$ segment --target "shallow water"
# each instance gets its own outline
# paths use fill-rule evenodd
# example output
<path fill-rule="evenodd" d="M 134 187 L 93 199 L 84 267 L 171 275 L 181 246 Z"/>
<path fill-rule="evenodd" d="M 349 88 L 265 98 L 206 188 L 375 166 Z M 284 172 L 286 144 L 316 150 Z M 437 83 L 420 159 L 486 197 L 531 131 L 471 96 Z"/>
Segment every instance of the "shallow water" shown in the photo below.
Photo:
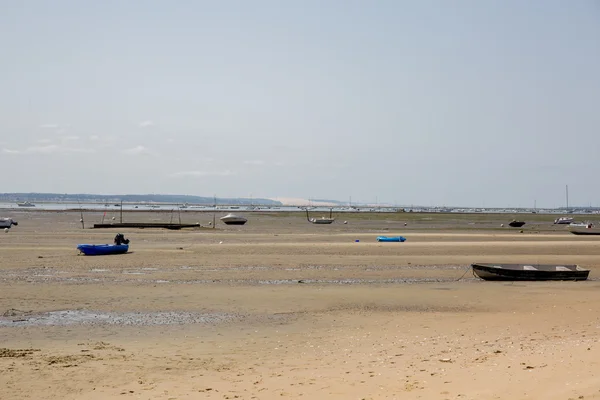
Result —
<path fill-rule="evenodd" d="M 44 313 L 32 314 L 25 312 L 21 312 L 13 316 L 0 316 L 0 327 L 46 326 L 85 325 L 97 325 L 101 324 L 116 325 L 169 325 L 192 324 L 212 324 L 231 321 L 235 319 L 239 319 L 239 316 L 222 313 L 202 313 L 180 312 L 153 312 L 149 313 L 139 312 L 120 313 L 106 312 L 99 312 L 84 310 L 62 310 Z"/>

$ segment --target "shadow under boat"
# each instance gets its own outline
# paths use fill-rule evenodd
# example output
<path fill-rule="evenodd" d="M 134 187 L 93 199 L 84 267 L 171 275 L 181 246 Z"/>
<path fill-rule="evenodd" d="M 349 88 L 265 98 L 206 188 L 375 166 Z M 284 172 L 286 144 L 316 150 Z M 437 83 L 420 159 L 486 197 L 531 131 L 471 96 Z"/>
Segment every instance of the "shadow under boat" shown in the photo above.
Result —
<path fill-rule="evenodd" d="M 569 280 L 574 281 L 585 280 L 588 278 L 590 270 L 585 269 L 577 265 L 524 264 L 501 264 L 475 263 L 471 265 L 474 275 L 486 280 L 517 281 L 562 281 Z"/>
<path fill-rule="evenodd" d="M 185 228 L 199 228 L 202 226 L 198 223 L 192 224 L 168 223 L 145 223 L 141 222 L 137 223 L 126 223 L 117 222 L 119 223 L 98 224 L 94 224 L 92 227 L 96 229 L 101 228 L 158 228 L 174 230 L 179 230 Z"/>

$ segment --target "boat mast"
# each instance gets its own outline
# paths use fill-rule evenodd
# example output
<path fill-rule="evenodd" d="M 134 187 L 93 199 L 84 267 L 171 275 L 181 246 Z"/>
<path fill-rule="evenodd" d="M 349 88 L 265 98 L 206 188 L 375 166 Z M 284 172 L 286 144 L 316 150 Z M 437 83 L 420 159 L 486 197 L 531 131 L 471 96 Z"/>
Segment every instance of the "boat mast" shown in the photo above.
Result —
<path fill-rule="evenodd" d="M 568 212 L 569 204 L 569 198 L 568 189 L 568 185 L 566 185 L 566 207 Z"/>
<path fill-rule="evenodd" d="M 215 215 L 216 211 L 216 194 L 214 194 L 214 200 L 213 217 L 213 229 L 215 229 L 216 217 Z"/>
<path fill-rule="evenodd" d="M 78 196 L 78 200 L 80 211 L 80 221 L 82 225 L 82 229 L 85 229 L 84 220 L 83 211 L 81 203 L 79 198 Z"/>

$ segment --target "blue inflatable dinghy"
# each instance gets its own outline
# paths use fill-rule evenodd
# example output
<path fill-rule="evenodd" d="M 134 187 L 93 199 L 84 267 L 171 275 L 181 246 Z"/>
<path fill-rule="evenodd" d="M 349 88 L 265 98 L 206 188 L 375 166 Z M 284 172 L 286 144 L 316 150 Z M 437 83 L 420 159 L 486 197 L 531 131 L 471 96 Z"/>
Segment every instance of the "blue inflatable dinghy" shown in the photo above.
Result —
<path fill-rule="evenodd" d="M 378 242 L 402 242 L 406 241 L 406 238 L 401 236 L 394 237 L 378 236 L 377 239 Z"/>
<path fill-rule="evenodd" d="M 92 256 L 95 255 L 100 255 L 123 254 L 128 252 L 129 246 L 128 244 L 122 244 L 118 245 L 112 244 L 101 244 L 97 245 L 93 244 L 78 244 L 77 249 L 83 254 Z"/>

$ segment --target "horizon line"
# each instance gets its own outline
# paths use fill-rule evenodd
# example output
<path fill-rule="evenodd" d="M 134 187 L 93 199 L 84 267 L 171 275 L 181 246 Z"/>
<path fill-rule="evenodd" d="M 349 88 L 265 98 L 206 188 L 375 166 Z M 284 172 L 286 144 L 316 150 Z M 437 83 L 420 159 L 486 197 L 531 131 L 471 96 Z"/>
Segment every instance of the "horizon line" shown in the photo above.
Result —
<path fill-rule="evenodd" d="M 268 200 L 281 203 L 284 206 L 300 206 L 345 207 L 351 207 L 355 205 L 367 206 L 377 208 L 401 208 L 412 209 L 416 208 L 429 209 L 438 209 L 442 208 L 451 209 L 508 209 L 531 210 L 545 209 L 558 210 L 581 209 L 600 209 L 600 206 L 575 206 L 571 205 L 555 207 L 505 206 L 488 207 L 484 206 L 480 206 L 434 205 L 430 206 L 415 204 L 403 204 L 383 202 L 364 202 L 358 201 L 354 202 L 342 201 L 334 199 L 318 199 L 280 196 L 276 197 L 255 197 L 251 195 L 250 197 L 225 197 L 184 194 L 162 193 L 132 193 L 118 194 L 78 193 L 37 192 L 6 192 L 0 194 L 0 199 L 3 197 L 13 197 L 13 201 L 18 200 L 13 196 L 18 195 L 51 195 L 67 197 L 72 196 L 93 196 L 109 198 L 116 201 L 119 197 L 134 196 L 151 196 L 194 197 L 207 199 L 224 200 L 247 200 L 251 202 L 249 205 L 262 206 L 269 206 L 269 204 L 254 203 L 251 201 L 262 200 Z M 296 204 L 289 202 L 283 202 L 279 199 L 299 200 L 303 203 L 310 203 L 308 204 Z M 43 200 L 37 200 L 40 202 L 46 202 Z M 325 204 L 327 203 L 338 203 L 336 204 Z M 170 204 L 168 201 L 163 203 Z M 320 204 L 311 204 L 313 203 L 322 203 Z"/>

